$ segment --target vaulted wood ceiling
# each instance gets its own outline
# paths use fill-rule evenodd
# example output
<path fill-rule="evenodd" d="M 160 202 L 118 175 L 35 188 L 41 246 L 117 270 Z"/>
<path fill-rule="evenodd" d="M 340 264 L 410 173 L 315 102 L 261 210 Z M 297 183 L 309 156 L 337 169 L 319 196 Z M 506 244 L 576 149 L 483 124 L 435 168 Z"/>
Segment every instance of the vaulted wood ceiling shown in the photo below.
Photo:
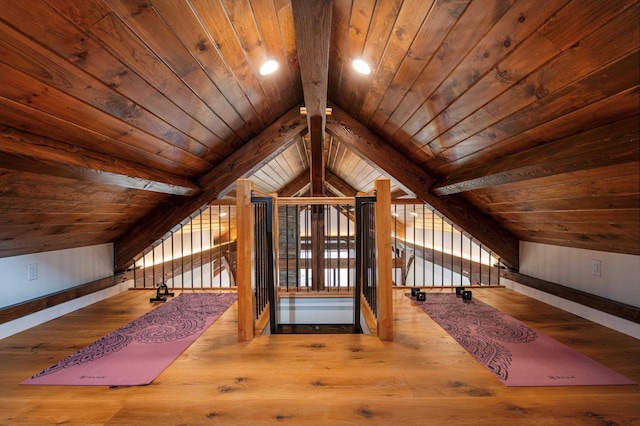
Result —
<path fill-rule="evenodd" d="M 376 176 L 392 177 L 394 193 L 420 197 L 486 243 L 512 266 L 517 267 L 518 240 L 640 255 L 639 90 L 639 0 L 388 0 L 332 0 L 327 25 L 294 22 L 294 5 L 288 0 L 0 0 L 0 257 L 115 242 L 116 269 L 126 268 L 133 256 L 202 205 L 229 193 L 238 177 L 252 177 L 260 191 L 299 192 L 311 183 L 312 145 L 306 117 L 300 114 L 319 67 L 326 66 L 325 104 L 307 105 L 315 112 L 330 106 L 332 114 L 326 117 L 323 174 L 330 192 L 369 191 Z M 354 72 L 350 62 L 362 57 L 373 69 L 367 77 Z M 262 77 L 258 69 L 270 57 L 281 65 L 276 73 Z M 328 42 L 328 65 L 322 55 L 323 44 L 313 47 L 314 39 Z"/>

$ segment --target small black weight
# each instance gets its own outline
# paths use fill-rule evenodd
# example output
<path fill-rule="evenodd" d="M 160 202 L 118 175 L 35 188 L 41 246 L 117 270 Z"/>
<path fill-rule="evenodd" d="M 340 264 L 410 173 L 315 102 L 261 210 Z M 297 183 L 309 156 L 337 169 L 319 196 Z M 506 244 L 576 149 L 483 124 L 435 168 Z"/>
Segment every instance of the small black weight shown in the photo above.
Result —
<path fill-rule="evenodd" d="M 415 298 L 418 292 L 420 292 L 420 289 L 415 287 L 411 289 L 411 296 Z"/>
<path fill-rule="evenodd" d="M 426 293 L 420 291 L 416 293 L 416 300 L 419 301 L 425 301 L 426 299 Z"/>
<path fill-rule="evenodd" d="M 168 286 L 162 282 L 157 289 L 156 296 L 152 298 L 150 298 L 150 302 L 152 303 L 157 302 L 166 302 L 167 298 L 164 296 L 168 296 L 173 297 L 174 293 L 168 291 Z"/>
<path fill-rule="evenodd" d="M 463 292 L 465 291 L 464 288 L 465 287 L 456 287 L 456 296 L 462 296 Z"/>
<path fill-rule="evenodd" d="M 462 292 L 462 296 L 463 300 L 472 300 L 472 291 L 468 290 L 466 290 Z"/>

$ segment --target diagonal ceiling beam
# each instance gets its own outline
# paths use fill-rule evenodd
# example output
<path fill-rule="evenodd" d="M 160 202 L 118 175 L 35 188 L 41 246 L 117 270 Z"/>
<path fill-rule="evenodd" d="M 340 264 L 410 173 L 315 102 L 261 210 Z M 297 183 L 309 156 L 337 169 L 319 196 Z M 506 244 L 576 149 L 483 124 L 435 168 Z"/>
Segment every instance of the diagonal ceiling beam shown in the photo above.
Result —
<path fill-rule="evenodd" d="M 213 199 L 227 194 L 237 179 L 249 177 L 274 158 L 283 152 L 293 143 L 307 131 L 307 122 L 300 116 L 299 107 L 294 107 L 255 137 L 234 152 L 226 159 L 203 176 L 199 181 L 205 192 L 205 197 Z M 214 193 L 215 197 L 209 197 L 206 192 Z"/>
<path fill-rule="evenodd" d="M 394 200 L 407 195 L 407 194 L 404 190 L 400 188 L 397 188 L 391 192 L 391 199 Z"/>
<path fill-rule="evenodd" d="M 338 193 L 338 195 L 345 197 L 352 197 L 356 196 L 358 191 L 340 177 L 336 175 L 328 169 L 325 170 L 326 184 L 327 184 Z"/>
<path fill-rule="evenodd" d="M 465 170 L 459 174 L 451 175 L 434 186 L 433 192 L 438 195 L 448 195 L 487 187 L 582 170 L 637 161 L 640 151 L 638 128 L 640 128 L 639 115 L 627 119 L 551 142 L 483 164 L 477 167 Z"/>
<path fill-rule="evenodd" d="M 339 108 L 334 106 L 332 114 L 327 120 L 327 131 L 364 159 L 373 167 L 385 175 L 391 176 L 411 192 L 450 219 L 472 236 L 484 244 L 500 257 L 504 264 L 517 270 L 519 262 L 519 242 L 515 237 L 486 215 L 462 198 L 457 196 L 439 197 L 428 191 L 435 180 L 403 154 L 371 132 L 368 128 Z"/>
<path fill-rule="evenodd" d="M 143 165 L 122 160 L 115 160 L 110 156 L 76 147 L 69 144 L 5 126 L 0 126 L 0 164 L 6 169 L 93 182 L 100 184 L 185 196 L 195 195 L 202 190 L 199 184 L 183 177 L 162 172 Z M 52 157 L 61 161 L 51 160 Z"/>
<path fill-rule="evenodd" d="M 311 194 L 315 196 L 323 196 L 324 188 L 324 145 L 326 121 L 326 109 L 328 86 L 328 74 L 331 31 L 332 1 L 302 0 L 292 0 L 292 6 L 298 56 L 305 104 L 311 143 L 311 159 L 310 163 L 311 183 Z"/>
<path fill-rule="evenodd" d="M 231 189 L 237 179 L 248 177 L 285 150 L 300 137 L 307 129 L 307 124 L 301 117 L 299 113 L 299 107 L 295 107 L 282 116 L 258 135 L 238 149 L 203 176 L 199 181 L 203 189 L 201 194 L 186 199 L 182 197 L 175 197 L 169 202 L 162 205 L 140 221 L 128 232 L 114 243 L 114 255 L 115 271 L 125 271 L 135 257 L 200 207 L 225 194 Z"/>
<path fill-rule="evenodd" d="M 278 197 L 291 197 L 298 193 L 302 191 L 309 186 L 310 182 L 310 177 L 309 170 L 307 169 L 300 174 L 290 182 L 278 191 Z"/>
<path fill-rule="evenodd" d="M 333 106 L 331 115 L 327 121 L 327 132 L 337 138 L 360 157 L 366 160 L 373 167 L 384 175 L 394 177 L 399 184 L 404 187 L 405 192 L 414 192 L 412 187 L 418 187 L 428 191 L 435 179 L 389 144 L 375 135 L 365 126 L 337 106 Z M 399 179 L 401 175 L 404 179 Z"/>

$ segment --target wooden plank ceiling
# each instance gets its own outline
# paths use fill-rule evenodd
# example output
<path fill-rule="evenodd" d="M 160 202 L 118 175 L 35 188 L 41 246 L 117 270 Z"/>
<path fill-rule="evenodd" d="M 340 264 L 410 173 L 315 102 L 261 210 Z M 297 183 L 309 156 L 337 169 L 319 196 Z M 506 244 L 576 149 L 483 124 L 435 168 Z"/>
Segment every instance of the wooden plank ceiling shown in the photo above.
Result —
<path fill-rule="evenodd" d="M 0 0 L 0 257 L 114 242 L 117 271 L 127 267 L 136 254 L 202 205 L 230 193 L 237 177 L 252 177 L 260 190 L 288 195 L 306 192 L 314 179 L 325 183 L 323 191 L 334 195 L 370 190 L 376 176 L 391 177 L 395 195 L 406 194 L 425 200 L 496 251 L 508 265 L 517 268 L 519 240 L 640 255 L 639 96 L 639 0 L 334 0 L 315 14 L 313 0 L 301 5 L 287 0 Z M 298 111 L 306 103 L 321 120 L 318 134 L 308 131 L 307 117 Z M 272 75 L 260 75 L 259 68 L 268 59 L 275 59 L 280 67 Z M 369 75 L 356 74 L 351 65 L 359 57 L 372 67 Z M 321 170 L 309 171 L 322 152 Z M 325 107 L 334 109 L 331 115 L 324 117 Z"/>

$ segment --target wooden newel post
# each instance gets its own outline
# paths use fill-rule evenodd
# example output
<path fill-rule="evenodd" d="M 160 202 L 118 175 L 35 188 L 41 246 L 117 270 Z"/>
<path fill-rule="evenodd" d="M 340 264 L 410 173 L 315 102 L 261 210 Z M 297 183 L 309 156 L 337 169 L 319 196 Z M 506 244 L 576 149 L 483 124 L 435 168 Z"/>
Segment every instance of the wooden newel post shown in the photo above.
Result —
<path fill-rule="evenodd" d="M 392 279 L 392 259 L 391 255 L 392 251 L 391 228 L 391 202 L 390 179 L 377 179 L 374 184 L 374 188 L 376 192 L 375 214 L 376 228 L 377 277 L 377 289 L 378 293 L 377 298 L 378 337 L 382 340 L 388 341 L 393 340 L 393 318 Z"/>
<path fill-rule="evenodd" d="M 240 342 L 250 341 L 254 338 L 255 306 L 254 296 L 255 292 L 254 249 L 254 211 L 252 207 L 251 194 L 254 185 L 249 179 L 238 179 L 236 183 L 236 197 L 237 245 L 237 264 L 236 281 L 238 296 L 238 338 Z"/>

